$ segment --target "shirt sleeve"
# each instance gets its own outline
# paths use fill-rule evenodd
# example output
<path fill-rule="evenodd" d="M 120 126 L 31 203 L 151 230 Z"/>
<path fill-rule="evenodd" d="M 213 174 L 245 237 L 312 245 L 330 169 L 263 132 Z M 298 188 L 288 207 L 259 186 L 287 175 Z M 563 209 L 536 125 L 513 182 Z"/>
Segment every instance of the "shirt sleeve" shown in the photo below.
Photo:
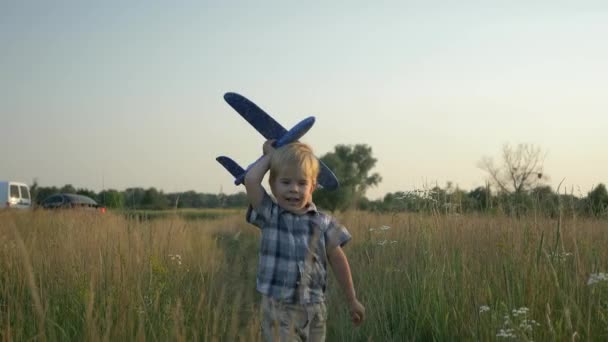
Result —
<path fill-rule="evenodd" d="M 249 205 L 246 215 L 246 221 L 252 224 L 261 229 L 268 225 L 270 222 L 274 203 L 271 197 L 264 190 L 264 195 L 259 207 L 257 209 L 253 209 L 251 205 Z"/>
<path fill-rule="evenodd" d="M 328 226 L 325 232 L 326 243 L 326 247 L 328 251 L 336 247 L 343 247 L 353 238 L 346 228 L 342 225 L 334 218 L 330 218 Z"/>

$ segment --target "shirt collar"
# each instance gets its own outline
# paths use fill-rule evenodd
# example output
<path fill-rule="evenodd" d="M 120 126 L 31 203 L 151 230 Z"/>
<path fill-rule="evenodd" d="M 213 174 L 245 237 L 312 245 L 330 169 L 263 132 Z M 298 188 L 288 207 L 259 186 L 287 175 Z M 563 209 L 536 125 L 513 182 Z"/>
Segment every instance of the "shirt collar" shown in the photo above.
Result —
<path fill-rule="evenodd" d="M 307 209 L 306 213 L 317 213 L 318 211 L 316 205 L 312 202 L 310 202 Z"/>
<path fill-rule="evenodd" d="M 307 209 L 305 213 L 301 215 L 308 214 L 317 214 L 318 212 L 318 210 L 316 206 L 313 202 L 310 202 L 307 207 Z M 284 208 L 279 205 L 277 205 L 279 208 L 279 214 L 282 214 L 286 212 L 295 215 L 297 215 Z"/>

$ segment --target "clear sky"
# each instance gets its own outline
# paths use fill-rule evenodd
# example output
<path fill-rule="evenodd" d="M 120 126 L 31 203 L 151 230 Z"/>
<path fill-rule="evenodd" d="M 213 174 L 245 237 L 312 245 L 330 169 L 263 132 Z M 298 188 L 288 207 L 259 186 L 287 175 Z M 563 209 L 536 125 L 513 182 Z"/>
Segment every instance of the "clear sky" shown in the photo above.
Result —
<path fill-rule="evenodd" d="M 367 193 L 373 199 L 390 192 L 411 190 L 450 181 L 466 191 L 483 184 L 486 176 L 476 165 L 483 156 L 498 156 L 503 144 L 532 143 L 546 150 L 545 169 L 554 188 L 563 178 L 565 186 L 584 195 L 598 182 L 608 183 L 608 5 L 575 1 L 494 2 L 432 1 L 358 2 L 275 1 L 171 2 L 122 1 L 110 2 L 13 1 L 0 4 L 0 179 L 31 182 L 35 177 L 42 186 L 71 184 L 99 191 L 103 188 L 155 187 L 166 192 L 192 190 L 209 193 L 242 191 L 214 157 L 227 154 L 245 166 L 260 156 L 263 138 L 223 101 L 225 91 L 241 92 L 289 128 L 311 114 L 318 120 L 302 141 L 312 144 L 319 156 L 331 151 L 338 144 L 369 144 L 378 160 L 375 170 L 384 178 L 380 185 Z"/>

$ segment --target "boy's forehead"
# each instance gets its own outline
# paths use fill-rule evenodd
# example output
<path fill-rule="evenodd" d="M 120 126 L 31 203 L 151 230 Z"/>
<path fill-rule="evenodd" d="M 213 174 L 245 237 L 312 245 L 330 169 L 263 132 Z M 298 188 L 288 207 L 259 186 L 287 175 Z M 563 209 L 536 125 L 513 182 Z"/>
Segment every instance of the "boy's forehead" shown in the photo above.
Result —
<path fill-rule="evenodd" d="M 300 167 L 296 166 L 284 166 L 279 169 L 277 173 L 278 178 L 284 178 L 301 179 L 310 178 L 310 176 L 306 171 L 306 170 Z"/>

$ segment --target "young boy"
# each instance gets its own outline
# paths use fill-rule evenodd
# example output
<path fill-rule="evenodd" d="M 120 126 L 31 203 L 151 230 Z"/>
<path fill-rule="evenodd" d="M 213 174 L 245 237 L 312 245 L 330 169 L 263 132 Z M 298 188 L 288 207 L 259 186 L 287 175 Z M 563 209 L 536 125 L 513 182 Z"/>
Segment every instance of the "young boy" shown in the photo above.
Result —
<path fill-rule="evenodd" d="M 256 288 L 262 295 L 261 309 L 262 313 L 262 334 L 265 341 L 286 340 L 325 341 L 327 311 L 325 304 L 325 293 L 327 281 L 327 262 L 331 265 L 337 280 L 345 294 L 353 323 L 358 326 L 365 318 L 365 308 L 357 299 L 353 285 L 349 264 L 342 248 L 351 238 L 347 230 L 332 217 L 318 211 L 312 201 L 312 194 L 316 186 L 319 164 L 310 147 L 300 142 L 294 142 L 275 150 L 272 146 L 273 141 L 269 140 L 263 144 L 264 155 L 248 171 L 244 181 L 250 206 L 247 215 L 247 221 L 261 229 L 262 233 L 256 284 Z M 270 187 L 276 202 L 266 192 L 261 183 L 268 169 Z"/>

